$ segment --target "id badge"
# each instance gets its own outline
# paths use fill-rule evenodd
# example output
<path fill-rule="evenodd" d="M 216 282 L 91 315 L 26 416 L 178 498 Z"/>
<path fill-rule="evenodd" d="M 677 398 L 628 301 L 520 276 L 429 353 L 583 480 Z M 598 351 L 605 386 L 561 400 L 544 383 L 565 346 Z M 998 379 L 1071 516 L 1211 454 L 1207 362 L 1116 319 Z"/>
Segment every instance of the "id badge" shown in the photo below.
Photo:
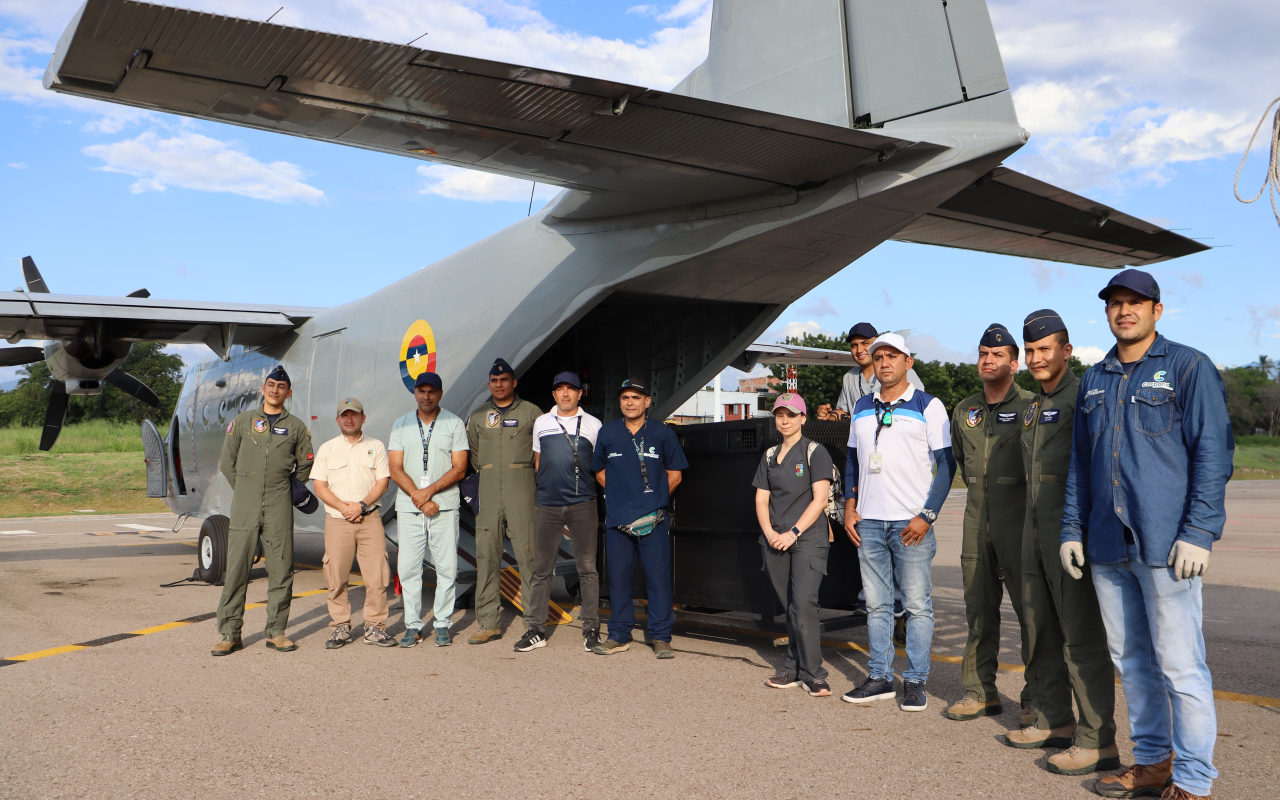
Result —
<path fill-rule="evenodd" d="M 882 470 L 882 455 L 878 452 L 873 452 L 870 457 L 868 470 L 870 474 L 879 474 Z"/>
<path fill-rule="evenodd" d="M 426 475 L 420 477 L 418 484 L 420 488 L 427 488 L 431 483 L 428 479 Z"/>

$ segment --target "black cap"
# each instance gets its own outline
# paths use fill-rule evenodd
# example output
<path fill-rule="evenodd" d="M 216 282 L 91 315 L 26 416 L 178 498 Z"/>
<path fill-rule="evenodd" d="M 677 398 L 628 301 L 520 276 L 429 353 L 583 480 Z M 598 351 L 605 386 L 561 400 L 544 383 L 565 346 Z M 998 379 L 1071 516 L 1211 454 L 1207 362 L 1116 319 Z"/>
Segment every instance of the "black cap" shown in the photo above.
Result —
<path fill-rule="evenodd" d="M 310 514 L 315 512 L 319 506 L 319 502 L 312 492 L 308 490 L 305 484 L 295 476 L 291 480 L 292 485 L 291 490 L 293 506 L 306 514 Z"/>
<path fill-rule="evenodd" d="M 426 371 L 419 374 L 414 383 L 414 389 L 423 386 L 431 386 L 443 392 L 442 380 L 436 372 Z"/>
<path fill-rule="evenodd" d="M 993 347 L 1006 346 L 1017 346 L 1015 340 L 1006 327 L 998 323 L 992 323 L 984 333 L 979 342 L 979 346 Z"/>
<path fill-rule="evenodd" d="M 489 376 L 499 376 L 505 374 L 510 374 L 514 376 L 514 371 L 510 365 L 502 358 L 497 358 L 494 363 L 489 372 Z"/>
<path fill-rule="evenodd" d="M 850 329 L 846 337 L 846 342 L 850 342 L 855 336 L 874 339 L 878 337 L 879 333 L 874 326 L 867 322 L 859 322 Z"/>
<path fill-rule="evenodd" d="M 629 390 L 637 392 L 645 396 L 651 396 L 651 392 L 647 386 L 645 381 L 637 377 L 632 377 L 625 380 L 622 384 L 619 390 L 619 394 Z"/>
<path fill-rule="evenodd" d="M 277 365 L 274 369 L 270 371 L 264 380 L 270 380 L 283 381 L 291 386 L 291 380 L 287 372 L 282 365 Z"/>
<path fill-rule="evenodd" d="M 1065 323 L 1057 313 L 1050 309 L 1041 309 L 1028 315 L 1024 321 L 1023 332 L 1023 338 L 1025 342 L 1035 342 L 1057 332 L 1067 330 Z"/>
<path fill-rule="evenodd" d="M 1159 286 L 1152 274 L 1136 269 L 1126 269 L 1115 275 L 1103 290 L 1099 292 L 1098 297 L 1106 301 L 1112 289 L 1117 287 L 1129 289 L 1143 296 L 1151 299 L 1156 303 L 1161 303 Z"/>
<path fill-rule="evenodd" d="M 553 390 L 562 384 L 568 385 L 579 390 L 583 389 L 578 375 L 571 371 L 565 371 L 557 374 L 553 380 Z"/>

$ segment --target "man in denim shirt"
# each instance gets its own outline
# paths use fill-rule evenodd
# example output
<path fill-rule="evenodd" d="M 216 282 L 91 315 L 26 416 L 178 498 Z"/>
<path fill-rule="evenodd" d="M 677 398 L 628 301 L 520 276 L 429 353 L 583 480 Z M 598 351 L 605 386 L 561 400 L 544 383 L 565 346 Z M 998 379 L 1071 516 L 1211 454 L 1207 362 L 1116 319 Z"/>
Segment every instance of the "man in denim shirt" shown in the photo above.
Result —
<path fill-rule="evenodd" d="M 1103 796 L 1128 797 L 1162 791 L 1171 800 L 1209 796 L 1217 772 L 1212 763 L 1216 735 L 1216 713 L 1202 630 L 1202 579 L 1213 542 L 1221 537 L 1225 521 L 1224 488 L 1231 475 L 1234 445 L 1223 382 L 1215 366 L 1202 352 L 1168 341 L 1154 330 L 1163 310 L 1158 283 L 1146 272 L 1125 269 L 1100 294 L 1117 345 L 1082 377 L 1077 404 L 1083 419 L 1076 425 L 1061 533 L 1063 568 L 1079 579 L 1083 564 L 1090 564 L 1114 664 L 1120 674 L 1128 706 L 1135 765 L 1121 775 L 1096 781 L 1094 789 Z"/>

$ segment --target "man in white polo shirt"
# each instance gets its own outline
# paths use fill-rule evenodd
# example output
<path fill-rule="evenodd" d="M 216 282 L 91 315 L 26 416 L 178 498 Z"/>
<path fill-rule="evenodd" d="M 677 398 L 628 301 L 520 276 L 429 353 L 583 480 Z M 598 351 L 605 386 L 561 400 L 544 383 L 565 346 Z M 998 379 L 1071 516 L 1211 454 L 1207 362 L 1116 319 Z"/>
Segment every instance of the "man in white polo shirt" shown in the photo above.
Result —
<path fill-rule="evenodd" d="M 439 406 L 443 393 L 442 381 L 435 372 L 422 372 L 415 381 L 414 396 L 418 409 L 396 420 L 389 439 L 390 475 L 400 490 L 396 499 L 398 556 L 397 569 L 403 592 L 405 633 L 399 643 L 402 648 L 414 647 L 422 638 L 423 620 L 421 616 L 423 561 L 429 548 L 437 580 L 434 598 L 435 646 L 451 645 L 450 627 L 456 598 L 457 552 L 459 537 L 460 492 L 457 485 L 464 477 L 469 450 L 464 420 Z"/>
<path fill-rule="evenodd" d="M 903 673 L 904 689 L 901 711 L 923 711 L 928 706 L 925 685 L 929 670 L 933 627 L 931 564 L 937 548 L 932 526 L 950 489 L 957 465 L 952 455 L 949 416 L 941 401 L 906 381 L 914 360 L 903 337 L 892 332 L 879 336 L 870 347 L 878 385 L 873 394 L 861 397 L 854 407 L 846 467 L 845 530 L 858 549 L 868 612 L 869 678 L 842 698 L 849 703 L 863 703 L 896 697 L 893 673 L 892 613 L 894 576 L 901 587 L 908 616 L 906 639 L 908 667 Z"/>
<path fill-rule="evenodd" d="M 332 632 L 325 649 L 338 649 L 351 641 L 351 611 L 348 588 L 353 555 L 358 560 L 366 595 L 363 613 L 365 643 L 384 647 L 395 646 L 395 640 L 384 631 L 389 612 L 386 596 L 389 574 L 383 526 L 378 510 L 378 501 L 387 491 L 390 475 L 387 452 L 382 442 L 364 435 L 362 429 L 366 417 L 360 400 L 349 397 L 339 401 L 337 419 L 340 435 L 324 443 L 317 449 L 311 474 L 316 496 L 326 505 L 323 570 L 328 588 L 328 603 Z"/>

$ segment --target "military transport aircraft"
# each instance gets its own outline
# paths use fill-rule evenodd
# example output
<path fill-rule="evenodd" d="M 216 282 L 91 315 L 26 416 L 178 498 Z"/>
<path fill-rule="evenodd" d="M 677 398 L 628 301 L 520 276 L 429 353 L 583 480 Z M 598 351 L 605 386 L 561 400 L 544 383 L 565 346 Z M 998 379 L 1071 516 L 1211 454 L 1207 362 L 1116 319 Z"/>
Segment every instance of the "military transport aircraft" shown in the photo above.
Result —
<path fill-rule="evenodd" d="M 606 420 L 615 413 L 610 389 L 632 374 L 650 379 L 660 419 L 729 366 L 750 369 L 760 357 L 795 362 L 832 357 L 754 343 L 789 304 L 885 240 L 892 239 L 1109 268 L 1143 266 L 1207 249 L 1195 241 L 1001 166 L 1030 136 L 1019 124 L 984 0 L 714 0 L 708 59 L 671 91 L 128 0 L 89 0 L 71 20 L 45 73 L 44 86 L 57 92 L 316 139 L 556 185 L 564 189 L 544 210 L 362 299 L 329 309 L 154 299 L 141 290 L 121 299 L 50 294 L 32 261 L 23 261 L 27 292 L 0 293 L 0 334 L 12 344 L 35 338 L 48 345 L 0 350 L 0 365 L 48 360 L 56 381 L 41 448 L 53 447 L 70 394 L 98 394 L 103 380 L 150 401 L 151 391 L 117 369 L 133 342 L 201 342 L 218 356 L 190 368 L 165 442 L 149 440 L 149 488 L 176 512 L 204 517 L 200 565 L 210 576 L 219 573 L 231 492 L 217 465 L 223 431 L 232 416 L 258 402 L 257 390 L 271 365 L 283 363 L 295 380 L 291 411 L 308 417 L 317 443 L 337 434 L 332 412 L 340 395 L 360 396 L 370 417 L 370 432 L 385 439 L 393 419 L 411 410 L 410 385 L 423 369 L 443 375 L 446 407 L 464 416 L 484 398 L 487 369 L 498 355 L 513 363 L 524 387 L 543 387 L 561 369 L 576 369 L 593 387 L 583 406 Z M 320 530 L 323 516 L 298 517 L 299 530 Z"/>

